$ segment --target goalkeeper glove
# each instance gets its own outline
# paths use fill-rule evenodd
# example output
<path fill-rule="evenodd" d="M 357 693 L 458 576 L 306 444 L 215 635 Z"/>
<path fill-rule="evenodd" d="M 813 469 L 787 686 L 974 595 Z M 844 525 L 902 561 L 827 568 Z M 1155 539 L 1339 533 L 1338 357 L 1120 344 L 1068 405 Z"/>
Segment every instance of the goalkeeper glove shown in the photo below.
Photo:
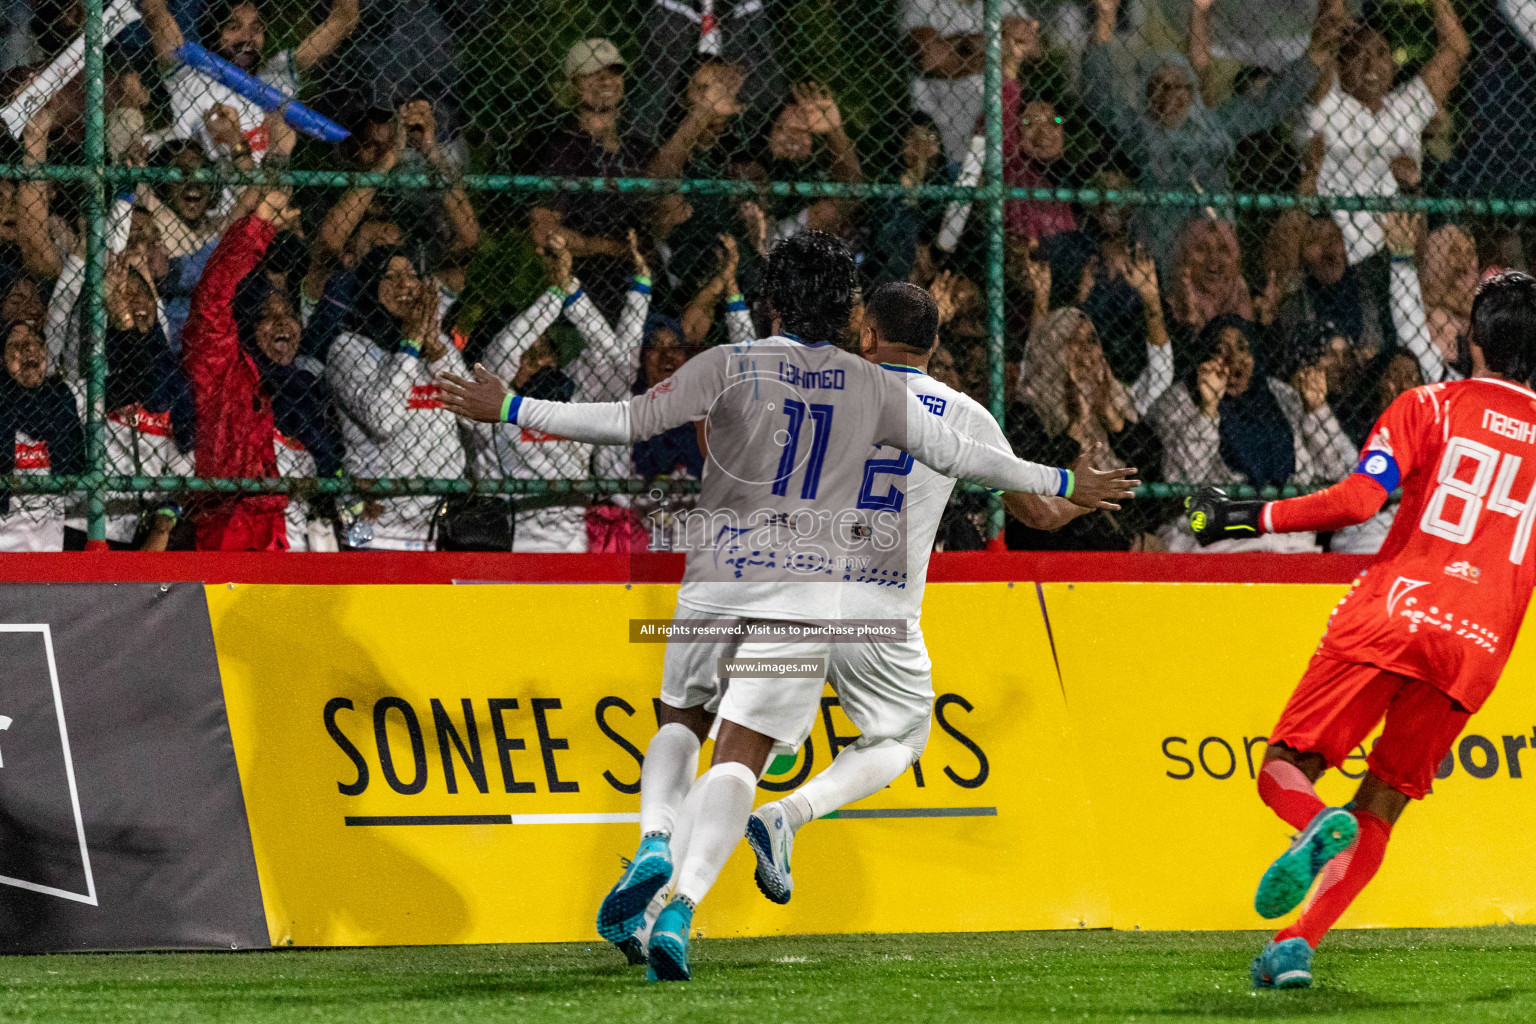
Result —
<path fill-rule="evenodd" d="M 1186 498 L 1185 506 L 1189 516 L 1189 524 L 1199 544 L 1203 547 L 1222 540 L 1255 537 L 1261 535 L 1260 518 L 1265 501 L 1230 500 L 1222 489 L 1211 487 L 1202 487 L 1193 498 Z"/>

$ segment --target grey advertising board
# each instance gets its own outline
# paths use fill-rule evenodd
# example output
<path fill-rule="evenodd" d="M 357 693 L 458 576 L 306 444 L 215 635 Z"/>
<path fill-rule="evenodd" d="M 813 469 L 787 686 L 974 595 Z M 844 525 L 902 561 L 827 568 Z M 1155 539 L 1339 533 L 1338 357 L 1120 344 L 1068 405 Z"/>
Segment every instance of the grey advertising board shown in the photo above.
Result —
<path fill-rule="evenodd" d="M 0 586 L 0 951 L 150 948 L 250 948 L 269 943 L 203 587 L 198 584 L 13 584 Z"/>

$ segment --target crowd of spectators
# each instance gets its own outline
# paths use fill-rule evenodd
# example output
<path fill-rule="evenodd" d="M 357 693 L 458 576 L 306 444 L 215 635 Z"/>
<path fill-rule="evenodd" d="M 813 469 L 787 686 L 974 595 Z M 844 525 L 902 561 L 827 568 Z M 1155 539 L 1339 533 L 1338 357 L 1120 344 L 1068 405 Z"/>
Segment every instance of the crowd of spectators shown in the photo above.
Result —
<path fill-rule="evenodd" d="M 706 458 L 691 426 L 621 449 L 456 420 L 439 402 L 434 377 L 482 363 L 523 395 L 567 401 L 615 401 L 659 383 L 705 346 L 745 341 L 766 331 L 754 288 L 763 257 L 778 240 L 810 228 L 839 235 L 855 251 L 864 287 L 900 278 L 931 289 L 942 317 L 932 374 L 986 404 L 998 400 L 1017 453 L 1062 466 L 1098 442 L 1105 460 L 1170 485 L 1322 486 L 1346 475 L 1374 418 L 1403 390 L 1476 372 L 1467 336 L 1472 292 L 1487 266 L 1524 267 L 1521 233 L 1511 226 L 1396 213 L 1287 211 L 1242 217 L 1197 197 L 1270 187 L 1316 196 L 1451 193 L 1534 197 L 1488 172 L 1499 161 L 1525 181 L 1536 145 L 1525 100 L 1536 94 L 1536 1 L 1504 0 L 1473 44 L 1449 0 L 1429 0 L 1434 47 L 1404 68 L 1375 7 L 1351 14 L 1340 0 L 1263 10 L 1251 0 L 1037 6 L 1001 0 L 1004 184 L 1177 192 L 1194 201 L 1129 206 L 1011 198 L 1005 205 L 1005 361 L 1001 396 L 992 394 L 984 218 L 964 204 L 903 194 L 862 199 L 774 192 L 769 182 L 972 184 L 982 168 L 983 0 L 909 0 L 865 12 L 867 30 L 900 38 L 906 92 L 855 119 L 827 81 L 797 80 L 776 0 L 636 0 L 634 33 L 576 39 L 546 61 L 563 117 L 520 139 L 518 157 L 476 158 L 461 53 L 498 8 L 481 0 L 332 0 L 315 5 L 291 48 L 273 44 L 275 0 L 139 0 L 140 17 L 107 48 L 107 152 L 118 165 L 258 174 L 262 185 L 184 179 L 121 189 L 108 206 L 106 281 L 106 473 L 136 477 L 698 480 Z M 106 535 L 112 547 L 248 550 L 423 550 L 452 544 L 563 552 L 665 549 L 688 495 L 642 488 L 638 494 L 455 498 L 110 493 Z M 0 180 L 0 320 L 5 352 L 0 476 L 84 471 L 89 327 L 82 192 L 67 182 Z M 322 169 L 425 175 L 429 185 L 288 189 L 275 174 L 298 162 L 298 137 L 282 118 L 180 61 L 182 41 L 195 39 L 245 72 L 339 120 L 351 134 L 337 146 L 303 143 Z M 1010 546 L 1181 551 L 1195 546 L 1172 500 L 1143 500 L 1119 515 L 1095 514 L 1049 536 L 1009 523 Z M 4 87 L 13 96 L 80 34 L 79 0 L 13 0 Z M 759 186 L 747 192 L 565 190 L 530 192 L 519 205 L 464 187 L 468 169 L 598 178 L 725 179 Z M 84 543 L 83 507 L 71 495 L 5 494 L 0 500 L 0 550 L 55 550 Z M 28 112 L 7 163 L 81 163 L 84 93 L 76 77 Z M 484 229 L 526 240 L 543 280 L 532 303 L 487 302 L 471 294 Z M 1373 551 L 1391 523 L 1392 505 L 1368 525 L 1339 533 L 1224 542 L 1229 549 Z M 958 494 L 939 537 L 946 548 L 986 544 L 985 495 Z M 1479 88 L 1502 100 L 1497 113 L 1454 119 L 1453 96 L 1469 59 Z"/>

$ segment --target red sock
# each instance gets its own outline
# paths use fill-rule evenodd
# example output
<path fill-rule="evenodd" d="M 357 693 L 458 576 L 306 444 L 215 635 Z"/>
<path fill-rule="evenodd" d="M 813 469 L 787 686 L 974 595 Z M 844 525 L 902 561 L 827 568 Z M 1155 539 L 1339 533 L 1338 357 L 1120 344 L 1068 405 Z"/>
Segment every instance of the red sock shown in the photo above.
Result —
<path fill-rule="evenodd" d="M 1370 812 L 1353 811 L 1359 825 L 1359 834 L 1350 847 L 1330 861 L 1323 871 L 1315 894 L 1298 921 L 1275 936 L 1275 942 L 1301 935 L 1314 948 L 1373 877 L 1381 864 L 1392 827 L 1390 823 Z"/>
<path fill-rule="evenodd" d="M 1296 765 L 1284 760 L 1277 759 L 1265 762 L 1258 779 L 1258 789 L 1261 799 L 1283 820 L 1299 831 L 1305 828 L 1315 815 L 1325 809 L 1325 804 L 1317 795 L 1310 780 Z"/>

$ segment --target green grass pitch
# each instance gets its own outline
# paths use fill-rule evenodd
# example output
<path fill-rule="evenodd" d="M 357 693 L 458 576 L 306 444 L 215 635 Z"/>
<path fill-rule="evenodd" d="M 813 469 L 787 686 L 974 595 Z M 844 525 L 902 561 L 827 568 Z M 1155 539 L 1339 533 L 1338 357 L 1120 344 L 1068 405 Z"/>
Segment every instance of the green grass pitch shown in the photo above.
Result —
<path fill-rule="evenodd" d="M 379 948 L 238 953 L 59 955 L 6 958 L 0 988 L 0 1020 L 87 1022 L 415 1022 L 676 1021 L 762 1024 L 937 1021 L 1125 1021 L 1300 1020 L 1366 1022 L 1536 1021 L 1536 926 L 1468 929 L 1336 932 L 1316 958 L 1318 987 L 1308 991 L 1251 993 L 1246 966 L 1264 936 L 1258 933 L 1051 932 L 882 936 L 861 935 L 694 941 L 695 982 L 653 986 L 601 944 Z"/>

